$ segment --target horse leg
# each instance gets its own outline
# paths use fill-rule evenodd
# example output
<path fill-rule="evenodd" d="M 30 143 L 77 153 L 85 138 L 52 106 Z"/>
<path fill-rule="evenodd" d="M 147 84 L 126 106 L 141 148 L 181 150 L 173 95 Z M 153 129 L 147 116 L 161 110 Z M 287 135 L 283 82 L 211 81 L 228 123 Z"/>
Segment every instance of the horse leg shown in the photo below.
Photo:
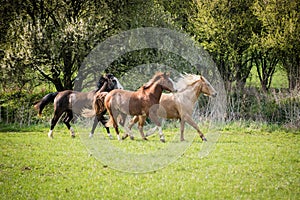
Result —
<path fill-rule="evenodd" d="M 141 136 L 143 140 L 147 140 L 147 139 L 144 134 L 143 129 L 144 124 L 146 119 L 146 116 L 138 116 L 138 128 Z"/>
<path fill-rule="evenodd" d="M 158 127 L 156 125 L 155 127 L 151 129 L 151 130 L 146 133 L 146 137 L 153 135 Z"/>
<path fill-rule="evenodd" d="M 183 135 L 185 126 L 185 120 L 183 119 L 181 119 L 180 124 L 180 140 L 183 141 L 184 141 L 184 133 Z"/>
<path fill-rule="evenodd" d="M 131 129 L 135 123 L 137 123 L 139 121 L 139 117 L 138 116 L 134 116 L 129 123 L 128 129 L 129 127 L 130 131 Z"/>
<path fill-rule="evenodd" d="M 198 126 L 194 121 L 189 115 L 185 115 L 184 118 L 185 121 L 195 129 L 196 129 L 199 135 L 202 140 L 203 141 L 207 141 L 207 140 L 204 135 L 200 130 L 198 127 Z"/>
<path fill-rule="evenodd" d="M 149 114 L 149 118 L 152 119 L 150 120 L 156 124 L 157 127 L 158 125 L 159 130 L 159 134 L 160 140 L 161 142 L 165 142 L 165 138 L 163 133 L 162 130 L 161 124 L 158 118 L 157 117 L 156 112 L 150 112 Z"/>
<path fill-rule="evenodd" d="M 128 126 L 127 129 L 125 125 L 126 132 L 128 132 L 130 136 L 130 139 L 133 140 L 134 140 L 134 137 L 131 130 L 134 124 L 138 122 L 139 120 L 139 116 L 134 116 L 130 121 Z"/>
<path fill-rule="evenodd" d="M 120 116 L 119 120 L 120 124 L 121 125 L 125 128 L 125 132 L 123 136 L 122 135 L 122 140 L 126 139 L 129 135 L 130 137 L 131 138 L 129 139 L 134 140 L 134 137 L 131 131 L 131 126 L 130 128 L 125 126 L 126 122 L 127 115 L 124 113 L 120 113 L 119 118 Z"/>
<path fill-rule="evenodd" d="M 98 120 L 96 116 L 94 118 L 92 129 L 89 135 L 90 138 L 92 138 L 94 134 L 94 132 L 98 124 Z"/>
<path fill-rule="evenodd" d="M 114 111 L 110 106 L 106 108 L 108 109 L 107 110 L 110 117 L 109 121 L 106 123 L 106 127 L 108 123 L 109 125 L 107 126 L 113 125 L 114 128 L 117 135 L 118 140 L 120 141 L 119 129 L 118 128 L 118 123 L 115 117 L 116 115 L 117 117 L 119 113 L 118 111 L 114 109 Z"/>
<path fill-rule="evenodd" d="M 70 130 L 71 136 L 72 137 L 74 138 L 75 137 L 75 133 L 73 128 L 71 127 L 70 122 L 73 118 L 73 112 L 70 110 L 67 111 L 67 116 L 65 117 L 63 121 L 69 130 Z"/>
<path fill-rule="evenodd" d="M 97 115 L 98 119 L 98 121 L 100 121 L 105 128 L 108 136 L 111 140 L 113 138 L 110 132 L 109 127 L 106 127 L 106 123 L 107 121 L 103 115 L 104 115 L 104 113 L 100 113 L 102 114 L 98 117 Z"/>
<path fill-rule="evenodd" d="M 118 125 L 116 124 L 114 124 L 114 128 L 116 132 L 118 140 L 120 141 L 121 140 L 119 134 Z"/>
<path fill-rule="evenodd" d="M 54 113 L 54 115 L 52 119 L 51 120 L 50 130 L 48 134 L 49 139 L 50 138 L 53 138 L 53 130 L 58 121 L 61 116 L 63 112 L 59 112 L 55 110 Z"/>

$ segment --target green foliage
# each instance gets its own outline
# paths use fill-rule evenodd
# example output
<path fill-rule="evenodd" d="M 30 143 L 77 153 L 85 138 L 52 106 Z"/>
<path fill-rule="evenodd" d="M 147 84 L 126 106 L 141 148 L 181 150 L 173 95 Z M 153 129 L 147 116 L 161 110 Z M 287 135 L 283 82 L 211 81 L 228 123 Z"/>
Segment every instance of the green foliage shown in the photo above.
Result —
<path fill-rule="evenodd" d="M 116 171 L 96 160 L 86 149 L 82 144 L 79 138 L 71 139 L 64 127 L 58 125 L 55 137 L 52 141 L 46 135 L 48 129 L 44 128 L 30 132 L 0 132 L 0 170 L 0 194 L 3 199 L 108 199 L 232 199 L 297 199 L 300 193 L 299 186 L 299 132 L 295 134 L 282 130 L 282 127 L 263 124 L 256 124 L 248 123 L 235 123 L 227 125 L 220 131 L 221 135 L 213 151 L 206 157 L 200 159 L 199 154 L 203 144 L 198 137 L 190 147 L 178 160 L 162 169 L 149 173 L 133 174 Z M 140 144 L 140 141 L 123 141 L 121 145 L 131 149 Z M 159 141 L 151 138 L 151 142 L 161 145 Z"/>
<path fill-rule="evenodd" d="M 299 111 L 300 105 L 300 99 L 298 94 L 292 94 L 284 90 L 281 91 L 273 89 L 271 92 L 265 93 L 257 91 L 255 88 L 249 88 L 248 90 L 244 90 L 244 94 L 234 93 L 228 95 L 228 121 L 241 119 L 248 120 L 261 121 L 288 125 L 292 125 L 293 127 L 300 128 L 300 115 Z"/>
<path fill-rule="evenodd" d="M 21 127 L 35 124 L 47 121 L 49 121 L 49 117 L 52 115 L 53 109 L 53 105 L 49 104 L 43 112 L 44 120 L 41 120 L 37 115 L 37 111 L 33 108 L 34 104 L 40 100 L 44 96 L 50 92 L 47 90 L 42 91 L 35 92 L 37 91 L 31 91 L 21 90 L 23 91 L 0 92 L 0 123 L 4 123 L 8 124 L 9 123 L 15 124 L 17 127 Z"/>

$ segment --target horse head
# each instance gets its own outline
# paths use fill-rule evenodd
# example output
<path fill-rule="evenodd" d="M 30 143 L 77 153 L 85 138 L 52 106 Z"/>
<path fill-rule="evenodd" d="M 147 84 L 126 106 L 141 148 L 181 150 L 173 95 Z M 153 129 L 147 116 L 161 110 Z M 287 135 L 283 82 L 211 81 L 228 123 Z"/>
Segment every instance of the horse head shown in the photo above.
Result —
<path fill-rule="evenodd" d="M 155 83 L 160 85 L 164 91 L 165 90 L 172 92 L 176 92 L 176 90 L 173 83 L 172 79 L 170 77 L 169 73 L 165 73 L 159 72 L 154 75 L 154 76 L 149 82 L 144 85 L 144 89 L 148 88 Z"/>
<path fill-rule="evenodd" d="M 208 81 L 202 76 L 200 76 L 200 80 L 202 85 L 201 89 L 201 93 L 202 91 L 204 95 L 209 96 L 215 97 L 217 96 L 217 92 L 216 91 Z"/>
<path fill-rule="evenodd" d="M 123 89 L 123 87 L 118 80 L 114 75 L 109 73 L 110 74 L 102 75 L 100 78 L 97 85 L 98 89 L 98 91 L 102 92 L 104 91 L 109 92 L 115 89 Z"/>

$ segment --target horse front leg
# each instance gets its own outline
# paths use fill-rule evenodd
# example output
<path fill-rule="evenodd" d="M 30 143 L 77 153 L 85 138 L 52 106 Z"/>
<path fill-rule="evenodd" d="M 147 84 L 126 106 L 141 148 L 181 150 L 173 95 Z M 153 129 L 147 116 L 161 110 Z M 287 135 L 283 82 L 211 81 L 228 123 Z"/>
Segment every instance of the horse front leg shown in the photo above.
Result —
<path fill-rule="evenodd" d="M 155 123 L 159 130 L 159 134 L 160 140 L 161 142 L 165 142 L 165 137 L 162 131 L 161 123 L 160 122 L 156 114 L 156 112 L 150 112 L 149 117 L 151 120 L 151 121 Z"/>
<path fill-rule="evenodd" d="M 202 140 L 203 141 L 207 141 L 207 140 L 204 135 L 200 130 L 198 127 L 198 126 L 194 121 L 189 115 L 185 115 L 184 118 L 189 125 L 190 125 L 195 129 L 196 129 L 199 135 Z"/>

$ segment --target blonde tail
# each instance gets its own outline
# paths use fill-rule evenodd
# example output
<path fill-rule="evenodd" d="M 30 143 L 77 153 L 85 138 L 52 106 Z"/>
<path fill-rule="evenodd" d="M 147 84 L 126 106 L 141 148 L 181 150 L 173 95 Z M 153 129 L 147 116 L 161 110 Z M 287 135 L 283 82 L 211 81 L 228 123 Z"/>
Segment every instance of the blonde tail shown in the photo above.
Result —
<path fill-rule="evenodd" d="M 85 108 L 84 110 L 83 108 L 82 115 L 83 116 L 87 118 L 91 118 L 95 116 L 96 114 L 95 110 L 93 109 L 89 109 Z"/>
<path fill-rule="evenodd" d="M 94 99 L 92 105 L 92 109 L 84 109 L 82 113 L 83 116 L 86 117 L 94 117 L 95 115 L 99 115 L 105 111 L 106 109 L 104 105 L 104 100 L 106 96 L 109 93 L 105 92 L 100 92 L 102 93 L 97 93 L 94 97 Z"/>
<path fill-rule="evenodd" d="M 112 99 L 108 99 L 105 103 L 105 108 L 106 106 L 109 115 L 109 119 L 107 123 L 105 125 L 106 127 L 110 127 L 114 126 L 112 127 L 117 127 L 117 124 L 115 119 L 114 116 L 111 105 L 111 101 L 110 100 Z"/>

